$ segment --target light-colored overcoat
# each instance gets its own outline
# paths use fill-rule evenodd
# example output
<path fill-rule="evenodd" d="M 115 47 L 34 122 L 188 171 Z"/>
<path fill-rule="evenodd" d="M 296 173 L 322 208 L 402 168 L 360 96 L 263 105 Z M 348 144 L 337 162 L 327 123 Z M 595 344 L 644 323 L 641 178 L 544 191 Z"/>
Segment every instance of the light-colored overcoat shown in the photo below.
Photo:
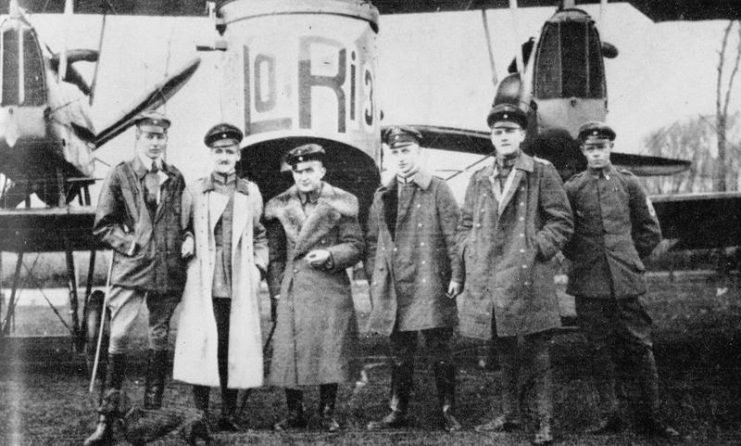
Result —
<path fill-rule="evenodd" d="M 215 191 L 208 176 L 191 184 L 184 195 L 183 208 L 187 215 L 191 216 L 192 228 L 195 239 L 195 258 L 189 263 L 186 284 L 182 301 L 175 349 L 173 378 L 187 383 L 209 386 L 219 386 L 217 329 L 213 311 L 212 292 L 215 258 L 214 229 L 228 202 L 228 197 Z M 259 286 L 261 278 L 260 270 L 267 271 L 268 253 L 266 231 L 261 223 L 262 207 L 262 197 L 256 184 L 238 178 L 233 202 L 231 279 L 232 287 L 228 359 L 228 384 L 230 388 L 249 388 L 262 386 L 264 374 L 260 317 Z"/>
<path fill-rule="evenodd" d="M 497 336 L 526 335 L 560 327 L 560 315 L 555 291 L 553 258 L 573 233 L 573 218 L 567 197 L 556 169 L 547 161 L 521 154 L 513 168 L 510 185 L 500 192 L 492 183 L 493 165 L 482 168 L 472 175 L 467 189 L 460 223 L 457 231 L 458 243 L 464 257 L 466 276 L 460 320 L 460 330 L 463 335 L 481 339 L 490 339 L 492 335 L 492 315 L 494 315 Z"/>
<path fill-rule="evenodd" d="M 272 296 L 280 295 L 277 310 L 277 319 L 269 379 L 271 384 L 286 387 L 344 382 L 357 379 L 358 332 L 357 321 L 351 293 L 351 284 L 346 269 L 353 266 L 360 260 L 364 250 L 364 242 L 358 220 L 358 201 L 354 195 L 323 182 L 314 210 L 307 215 L 304 211 L 296 185 L 270 200 L 266 206 L 265 214 L 270 250 L 269 283 Z M 325 249 L 331 253 L 331 264 L 325 268 L 313 268 L 304 257 L 313 249 Z"/>
<path fill-rule="evenodd" d="M 443 327 L 454 327 L 458 320 L 456 301 L 447 297 L 447 288 L 451 279 L 463 284 L 463 272 L 462 263 L 456 247 L 455 232 L 459 217 L 459 208 L 447 184 L 421 169 L 414 177 L 414 190 L 412 199 L 408 203 L 398 204 L 398 181 L 394 178 L 389 185 L 380 188 L 376 193 L 369 213 L 365 270 L 370 282 L 370 293 L 373 306 L 369 322 L 369 330 L 388 335 L 395 329 L 401 331 L 412 331 Z"/>

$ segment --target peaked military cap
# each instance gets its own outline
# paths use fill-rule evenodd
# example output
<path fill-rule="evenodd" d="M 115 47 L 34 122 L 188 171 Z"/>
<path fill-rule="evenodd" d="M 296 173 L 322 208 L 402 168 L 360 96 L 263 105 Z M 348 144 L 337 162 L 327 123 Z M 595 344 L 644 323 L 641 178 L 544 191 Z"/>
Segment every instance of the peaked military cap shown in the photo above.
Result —
<path fill-rule="evenodd" d="M 208 130 L 204 138 L 204 142 L 206 146 L 211 147 L 215 142 L 226 139 L 230 139 L 234 140 L 239 144 L 243 138 L 243 134 L 241 130 L 232 124 L 226 123 L 220 123 Z"/>
<path fill-rule="evenodd" d="M 423 138 L 420 132 L 411 127 L 405 126 L 395 126 L 387 129 L 383 135 L 383 141 L 391 148 L 399 148 L 414 144 L 419 144 Z"/>
<path fill-rule="evenodd" d="M 487 117 L 487 123 L 490 128 L 494 126 L 498 122 L 510 122 L 518 124 L 523 129 L 527 129 L 528 119 L 526 113 L 516 106 L 508 103 L 500 103 L 502 104 L 493 105 Z"/>
<path fill-rule="evenodd" d="M 314 161 L 318 160 L 323 162 L 326 154 L 324 148 L 317 144 L 311 143 L 309 144 L 301 145 L 289 151 L 286 157 L 286 163 L 291 166 L 294 166 L 303 162 Z"/>
<path fill-rule="evenodd" d="M 146 125 L 152 126 L 156 126 L 160 127 L 165 130 L 169 128 L 171 124 L 171 122 L 164 114 L 154 110 L 147 110 L 137 115 L 134 120 L 135 125 L 139 126 Z"/>
<path fill-rule="evenodd" d="M 589 138 L 609 139 L 610 141 L 614 141 L 616 137 L 615 131 L 609 126 L 603 122 L 595 121 L 590 121 L 579 127 L 577 139 L 582 142 Z"/>

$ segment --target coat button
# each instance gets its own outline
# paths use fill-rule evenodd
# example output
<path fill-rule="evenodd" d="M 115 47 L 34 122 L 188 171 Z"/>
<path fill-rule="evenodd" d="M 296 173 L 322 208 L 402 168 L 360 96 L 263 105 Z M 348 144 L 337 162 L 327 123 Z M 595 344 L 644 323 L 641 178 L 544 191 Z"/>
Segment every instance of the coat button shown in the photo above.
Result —
<path fill-rule="evenodd" d="M 525 249 L 520 249 L 520 253 L 525 253 Z"/>
<path fill-rule="evenodd" d="M 520 221 L 524 221 L 526 219 L 524 217 L 520 217 L 519 219 Z"/>
<path fill-rule="evenodd" d="M 482 226 L 479 222 L 476 226 L 478 228 L 480 228 Z"/>
<path fill-rule="evenodd" d="M 298 273 L 298 269 L 293 269 L 294 274 L 295 273 Z"/>
<path fill-rule="evenodd" d="M 421 262 L 422 265 L 425 265 L 426 263 L 425 259 L 424 261 L 423 259 Z"/>
<path fill-rule="evenodd" d="M 526 234 L 522 233 L 521 232 L 520 237 L 525 237 L 525 235 Z"/>
<path fill-rule="evenodd" d="M 396 248 L 393 248 L 393 251 L 396 252 L 398 251 L 398 248 L 394 247 Z"/>
<path fill-rule="evenodd" d="M 524 206 L 525 204 L 524 200 L 523 202 L 522 200 L 520 203 L 520 206 Z"/>
<path fill-rule="evenodd" d="M 528 266 L 525 264 L 523 265 L 522 266 L 523 269 L 527 269 Z"/>
<path fill-rule="evenodd" d="M 423 226 L 422 223 L 419 223 L 418 226 L 419 227 L 421 228 Z"/>
<path fill-rule="evenodd" d="M 424 242 L 420 242 L 420 246 L 424 246 L 425 243 Z"/>
<path fill-rule="evenodd" d="M 321 241 L 322 244 L 326 244 L 327 243 L 327 239 L 325 238 L 324 237 Z"/>
<path fill-rule="evenodd" d="M 417 204 L 416 207 L 419 208 L 421 207 L 421 204 Z"/>
<path fill-rule="evenodd" d="M 524 284 L 525 286 L 529 286 L 530 284 L 530 282 L 529 281 L 525 281 Z"/>

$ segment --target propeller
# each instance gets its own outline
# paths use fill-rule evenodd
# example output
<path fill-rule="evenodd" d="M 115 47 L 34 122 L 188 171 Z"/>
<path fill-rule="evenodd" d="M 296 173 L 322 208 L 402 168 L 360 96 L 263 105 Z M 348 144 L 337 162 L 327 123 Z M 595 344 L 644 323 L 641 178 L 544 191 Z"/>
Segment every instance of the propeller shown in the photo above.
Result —
<path fill-rule="evenodd" d="M 137 115 L 143 111 L 150 109 L 154 109 L 162 105 L 171 97 L 180 90 L 185 83 L 192 77 L 200 63 L 200 58 L 196 57 L 187 63 L 173 74 L 154 86 L 150 91 L 141 96 L 138 100 L 133 102 L 133 106 L 112 124 L 98 134 L 94 142 L 96 149 L 126 130 L 134 124 L 134 120 Z"/>

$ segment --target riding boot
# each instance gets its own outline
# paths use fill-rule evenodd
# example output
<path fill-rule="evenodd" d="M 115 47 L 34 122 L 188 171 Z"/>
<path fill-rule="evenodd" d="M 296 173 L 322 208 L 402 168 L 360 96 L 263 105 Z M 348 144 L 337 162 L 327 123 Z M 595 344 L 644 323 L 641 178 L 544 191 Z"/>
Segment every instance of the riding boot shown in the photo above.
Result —
<path fill-rule="evenodd" d="M 390 412 L 380 420 L 370 422 L 367 427 L 368 430 L 376 430 L 398 428 L 406 426 L 408 422 L 407 417 L 407 413 L 410 396 L 413 384 L 413 377 L 414 363 L 412 357 L 404 361 L 396 361 L 392 364 L 390 397 L 389 406 Z"/>
<path fill-rule="evenodd" d="M 659 415 L 658 374 L 652 349 L 648 349 L 639 357 L 635 358 L 635 373 L 637 376 L 639 384 L 639 400 L 636 404 L 637 408 L 637 423 L 639 432 L 651 437 L 657 437 L 669 439 L 673 439 L 678 438 L 680 434 L 674 429 L 663 422 Z"/>
<path fill-rule="evenodd" d="M 104 396 L 98 409 L 98 420 L 95 431 L 84 441 L 84 446 L 102 446 L 111 444 L 113 440 L 113 431 L 112 426 L 114 422 L 122 417 L 121 408 L 121 390 L 125 373 L 126 360 L 124 354 L 111 354 L 109 358 L 109 362 L 106 375 Z"/>
<path fill-rule="evenodd" d="M 242 426 L 236 421 L 238 389 L 230 389 L 222 387 L 221 391 L 222 403 L 222 411 L 219 420 L 219 430 L 226 431 L 236 432 L 244 430 Z"/>
<path fill-rule="evenodd" d="M 336 432 L 340 430 L 340 426 L 334 417 L 334 412 L 338 387 L 338 384 L 326 384 L 320 385 L 320 412 L 322 420 L 322 425 L 325 431 L 332 433 Z"/>
<path fill-rule="evenodd" d="M 438 361 L 434 367 L 434 371 L 441 413 L 441 426 L 448 432 L 460 431 L 462 427 L 455 417 L 455 366 L 444 361 Z"/>
<path fill-rule="evenodd" d="M 164 388 L 165 376 L 167 369 L 167 350 L 152 350 L 150 349 L 148 353 L 148 359 L 145 382 L 144 408 L 147 410 L 160 410 L 162 403 Z"/>
<path fill-rule="evenodd" d="M 303 394 L 302 390 L 292 389 L 285 389 L 288 412 L 287 417 L 274 425 L 274 430 L 279 431 L 284 431 L 290 429 L 306 428 L 307 422 L 304 417 Z"/>
<path fill-rule="evenodd" d="M 502 395 L 502 414 L 486 422 L 476 426 L 474 430 L 478 432 L 509 432 L 520 429 L 521 425 L 519 411 L 519 391 L 518 382 L 519 360 L 517 350 L 512 340 L 507 339 L 498 341 L 498 351 L 501 377 Z"/>
<path fill-rule="evenodd" d="M 182 433 L 189 444 L 194 445 L 198 443 L 197 439 L 202 439 L 206 444 L 210 444 L 212 429 L 208 416 L 209 412 L 210 388 L 206 386 L 194 385 L 192 388 L 193 398 L 195 407 L 200 413 L 200 418 L 194 419 L 183 429 Z"/>

